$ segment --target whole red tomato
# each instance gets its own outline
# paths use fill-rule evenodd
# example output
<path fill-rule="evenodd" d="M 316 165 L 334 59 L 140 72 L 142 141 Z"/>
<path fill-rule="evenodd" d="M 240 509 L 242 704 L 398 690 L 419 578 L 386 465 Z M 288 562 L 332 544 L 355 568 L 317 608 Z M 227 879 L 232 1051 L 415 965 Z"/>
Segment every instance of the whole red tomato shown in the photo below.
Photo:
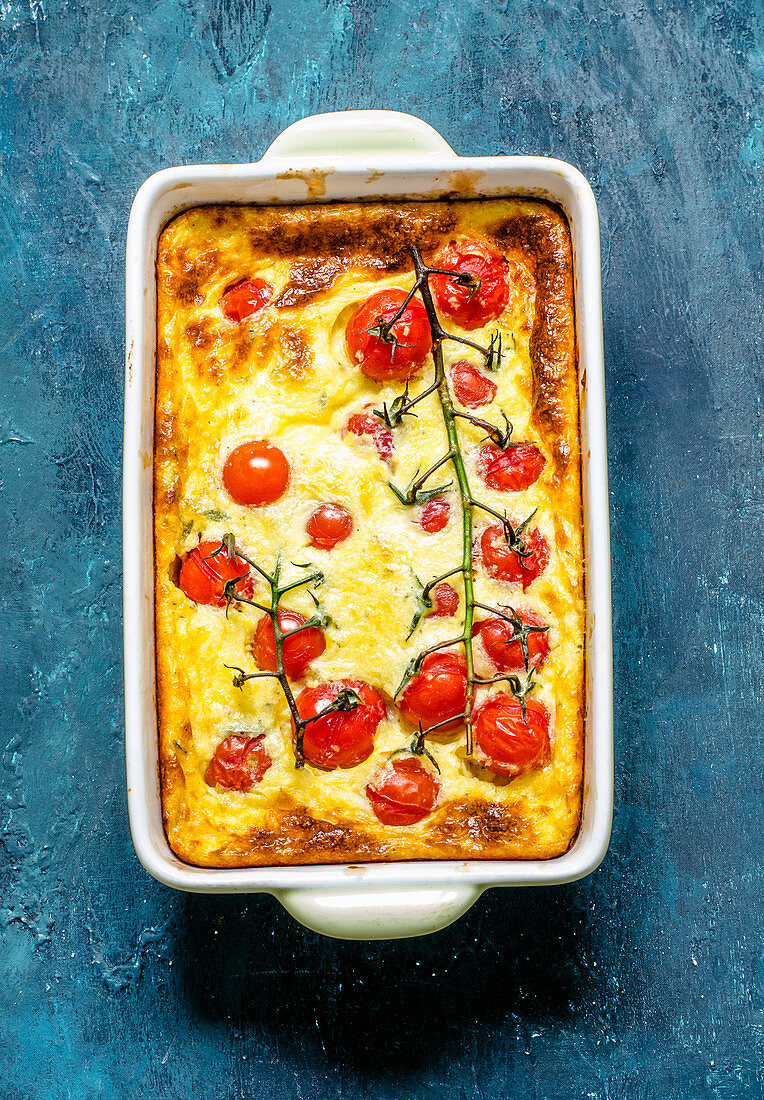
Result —
<path fill-rule="evenodd" d="M 530 443 L 514 444 L 503 450 L 492 443 L 483 445 L 479 450 L 476 463 L 478 471 L 488 487 L 501 491 L 521 491 L 530 487 L 539 477 L 545 466 L 545 459 L 534 445 Z"/>
<path fill-rule="evenodd" d="M 425 658 L 418 673 L 411 678 L 400 696 L 399 707 L 405 718 L 414 725 L 426 730 L 442 722 L 447 723 L 439 728 L 444 732 L 462 725 L 467 692 L 467 674 L 465 657 L 460 653 L 435 652 Z"/>
<path fill-rule="evenodd" d="M 387 326 L 395 316 L 407 296 L 406 291 L 393 288 L 375 293 L 352 315 L 347 325 L 345 335 L 349 356 L 365 375 L 377 381 L 403 380 L 412 377 L 421 368 L 431 349 L 432 341 L 429 321 L 423 304 L 415 298 L 408 303 L 399 319 L 394 322 L 388 332 Z"/>
<path fill-rule="evenodd" d="M 473 723 L 474 753 L 477 760 L 486 768 L 498 776 L 513 777 L 526 770 L 543 766 L 550 759 L 549 713 L 544 704 L 536 700 L 529 700 L 526 704 L 526 718 L 523 719 L 521 704 L 517 699 L 501 692 L 489 697 L 475 712 Z"/>
<path fill-rule="evenodd" d="M 243 280 L 226 290 L 220 302 L 221 308 L 227 318 L 236 323 L 240 323 L 257 312 L 270 301 L 273 295 L 273 287 L 266 281 L 259 278 Z"/>
<path fill-rule="evenodd" d="M 486 653 L 498 670 L 503 671 L 519 672 L 525 670 L 525 661 L 520 640 L 514 637 L 514 629 L 511 623 L 499 617 L 492 617 L 473 625 L 473 635 L 481 638 Z M 546 659 L 550 651 L 548 630 L 528 632 L 527 637 L 528 662 L 530 667 L 538 668 Z M 546 626 L 543 618 L 534 611 L 521 609 L 516 612 L 518 617 L 525 626 L 538 627 Z"/>
<path fill-rule="evenodd" d="M 343 506 L 337 503 L 329 502 L 319 505 L 312 513 L 307 524 L 307 533 L 313 546 L 320 549 L 331 550 L 338 544 L 348 538 L 353 529 L 353 521 L 351 513 Z"/>
<path fill-rule="evenodd" d="M 290 680 L 299 680 L 305 675 L 313 660 L 323 654 L 326 648 L 324 633 L 317 627 L 311 626 L 284 639 L 282 645 L 282 658 L 285 673 Z M 271 618 L 265 614 L 257 623 L 251 647 L 254 660 L 260 670 L 273 672 L 277 671 L 277 658 L 275 634 Z M 303 614 L 281 608 L 277 614 L 281 632 L 286 633 L 304 624 L 308 621 Z"/>
<path fill-rule="evenodd" d="M 497 523 L 484 529 L 480 538 L 480 545 L 482 560 L 487 573 L 494 578 L 512 583 L 521 583 L 525 591 L 549 564 L 549 547 L 543 535 L 535 528 L 524 530 L 520 537 L 525 550 L 530 552 L 528 557 L 520 557 L 507 543 L 502 525 Z"/>
<path fill-rule="evenodd" d="M 185 556 L 181 565 L 178 581 L 178 586 L 188 598 L 196 603 L 221 607 L 225 606 L 224 588 L 226 583 L 238 577 L 243 578 L 235 585 L 234 593 L 247 599 L 251 599 L 254 593 L 254 584 L 248 563 L 236 555 L 231 561 L 219 541 L 203 541 Z"/>
<path fill-rule="evenodd" d="M 263 506 L 273 503 L 283 495 L 290 477 L 290 465 L 282 451 L 274 444 L 267 440 L 258 440 L 244 443 L 235 448 L 228 457 L 224 465 L 222 479 L 224 488 L 236 503 L 248 506 Z"/>
<path fill-rule="evenodd" d="M 366 794 L 375 815 L 382 824 L 393 826 L 413 825 L 430 814 L 436 803 L 440 789 L 440 783 L 433 771 L 425 766 L 419 757 L 413 754 L 391 758 L 385 767 L 379 770 L 366 787 Z"/>
<path fill-rule="evenodd" d="M 483 327 L 500 316 L 506 306 L 509 295 L 508 269 L 506 259 L 481 241 L 466 240 L 446 247 L 436 258 L 434 266 L 442 270 L 472 276 L 472 285 L 464 286 L 444 275 L 430 275 L 430 285 L 439 311 L 465 329 L 470 330 Z"/>
<path fill-rule="evenodd" d="M 228 736 L 218 745 L 205 773 L 205 782 L 210 786 L 218 786 L 243 792 L 247 791 L 260 782 L 272 764 L 271 758 L 263 744 L 264 734 L 254 737 L 244 734 L 234 734 Z"/>
<path fill-rule="evenodd" d="M 325 682 L 302 691 L 296 700 L 299 716 L 304 719 L 316 719 L 307 724 L 304 731 L 303 750 L 305 759 L 314 766 L 327 770 L 353 768 L 371 756 L 378 724 L 385 718 L 384 700 L 376 690 L 362 680 L 348 679 L 332 682 Z M 319 716 L 344 690 L 351 690 L 361 698 L 361 704 L 354 709 L 331 711 L 324 716 Z"/>

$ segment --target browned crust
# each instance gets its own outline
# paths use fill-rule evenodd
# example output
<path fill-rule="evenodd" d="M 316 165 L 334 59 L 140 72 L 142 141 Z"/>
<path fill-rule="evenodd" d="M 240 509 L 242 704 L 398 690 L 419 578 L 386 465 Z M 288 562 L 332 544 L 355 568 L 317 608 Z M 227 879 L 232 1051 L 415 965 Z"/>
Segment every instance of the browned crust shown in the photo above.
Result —
<path fill-rule="evenodd" d="M 229 832 L 222 847 L 202 854 L 183 832 L 185 777 L 167 743 L 160 737 L 163 819 L 172 849 L 183 860 L 199 866 L 232 867 L 422 859 L 536 859 L 558 857 L 574 842 L 580 811 L 581 776 L 577 781 L 579 809 L 576 821 L 562 843 L 544 841 L 532 821 L 504 803 L 467 800 L 442 802 L 422 832 L 389 838 L 373 836 L 348 821 L 321 820 L 285 797 L 268 814 L 268 826 L 240 834 Z M 244 208 L 231 205 L 208 208 L 216 229 L 246 229 L 254 254 L 295 260 L 289 281 L 274 304 L 284 310 L 297 309 L 329 289 L 344 269 L 369 267 L 388 272 L 410 270 L 409 246 L 415 242 L 427 258 L 442 246 L 457 227 L 460 202 L 314 205 L 288 208 L 260 208 L 256 225 L 249 223 Z M 488 233 L 503 252 L 516 255 L 532 272 L 536 281 L 536 311 L 529 343 L 535 390 L 534 424 L 554 458 L 556 479 L 573 478 L 580 499 L 580 447 L 578 422 L 571 424 L 565 410 L 577 385 L 572 255 L 569 228 L 560 209 L 536 200 L 527 209 L 497 221 Z M 203 302 L 205 281 L 222 260 L 217 248 L 191 259 L 164 248 L 168 226 L 160 239 L 160 263 L 164 272 L 163 292 L 168 303 L 186 304 Z M 157 522 L 175 500 L 178 470 L 184 459 L 171 412 L 161 410 L 158 399 L 155 435 L 155 502 Z M 186 686 L 171 675 L 163 647 L 172 641 L 157 634 L 157 693 L 160 727 L 170 706 L 182 706 Z M 298 330 L 287 328 L 287 357 L 299 364 L 306 355 Z M 160 342 L 158 358 L 170 388 L 172 351 Z M 583 702 L 578 712 L 578 772 L 583 765 Z M 186 333 L 199 348 L 211 347 L 204 330 Z M 172 829 L 173 816 L 182 826 Z"/>

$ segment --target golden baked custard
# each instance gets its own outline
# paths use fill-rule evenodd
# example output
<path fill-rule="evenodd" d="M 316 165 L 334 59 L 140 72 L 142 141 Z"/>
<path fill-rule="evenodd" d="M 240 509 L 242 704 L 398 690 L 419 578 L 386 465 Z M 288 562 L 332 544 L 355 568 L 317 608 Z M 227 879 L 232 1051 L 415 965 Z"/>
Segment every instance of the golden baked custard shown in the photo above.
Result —
<path fill-rule="evenodd" d="M 570 236 L 562 213 L 542 201 L 507 200 L 279 207 L 213 206 L 188 210 L 164 228 L 158 250 L 158 345 L 155 453 L 156 658 L 164 822 L 172 850 L 188 863 L 212 867 L 447 858 L 550 858 L 567 851 L 580 818 L 583 751 L 584 609 L 579 420 Z"/>

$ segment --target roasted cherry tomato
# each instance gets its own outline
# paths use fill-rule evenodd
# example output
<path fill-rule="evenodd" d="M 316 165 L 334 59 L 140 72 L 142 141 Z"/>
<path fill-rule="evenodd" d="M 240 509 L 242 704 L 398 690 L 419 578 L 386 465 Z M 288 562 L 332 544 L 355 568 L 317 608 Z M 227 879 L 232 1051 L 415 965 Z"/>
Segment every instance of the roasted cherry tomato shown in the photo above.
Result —
<path fill-rule="evenodd" d="M 465 657 L 460 653 L 449 653 L 437 652 L 426 656 L 420 670 L 408 683 L 399 699 L 399 708 L 409 722 L 426 730 L 449 719 L 453 719 L 440 727 L 440 731 L 445 732 L 462 724 L 467 692 L 467 674 Z"/>
<path fill-rule="evenodd" d="M 440 785 L 436 775 L 424 765 L 420 758 L 414 755 L 392 757 L 385 767 L 379 770 L 366 787 L 366 793 L 374 814 L 382 824 L 394 826 L 411 825 L 421 820 L 431 812 L 437 801 Z"/>
<path fill-rule="evenodd" d="M 480 538 L 482 560 L 487 573 L 493 578 L 509 582 L 522 583 L 524 591 L 542 573 L 549 563 L 549 547 L 543 535 L 535 528 L 523 531 L 520 537 L 525 549 L 530 552 L 529 556 L 521 558 L 507 543 L 503 528 L 499 523 L 486 528 Z"/>
<path fill-rule="evenodd" d="M 493 617 L 473 625 L 473 635 L 481 638 L 486 653 L 498 670 L 516 672 L 526 669 L 521 641 L 513 637 L 514 633 L 512 624 L 498 617 Z M 531 631 L 527 635 L 527 644 L 529 667 L 539 667 L 548 657 L 550 650 L 548 631 Z M 521 622 L 530 627 L 542 627 L 546 625 L 542 617 L 530 610 L 518 610 L 516 613 Z"/>
<path fill-rule="evenodd" d="M 433 598 L 433 609 L 428 613 L 427 618 L 436 617 L 450 617 L 456 614 L 459 603 L 459 596 L 455 589 L 449 584 L 445 582 L 441 582 L 435 586 L 432 594 Z"/>
<path fill-rule="evenodd" d="M 442 497 L 436 497 L 424 504 L 419 515 L 419 523 L 424 530 L 429 533 L 436 533 L 444 529 L 448 523 L 450 512 L 450 504 L 448 500 Z"/>
<path fill-rule="evenodd" d="M 181 565 L 178 581 L 178 586 L 188 598 L 197 603 L 225 607 L 224 587 L 226 583 L 238 577 L 242 578 L 235 586 L 235 593 L 250 600 L 254 593 L 254 584 L 248 563 L 238 556 L 229 561 L 228 554 L 219 541 L 204 541 L 186 555 Z"/>
<path fill-rule="evenodd" d="M 234 734 L 227 737 L 218 745 L 205 773 L 205 782 L 210 786 L 218 786 L 245 792 L 261 781 L 273 762 L 263 744 L 264 734 L 253 737 L 243 734 Z"/>
<path fill-rule="evenodd" d="M 480 447 L 477 458 L 477 469 L 487 486 L 500 491 L 519 491 L 527 489 L 537 480 L 545 466 L 545 460 L 536 447 L 530 443 L 511 445 L 504 451 L 491 442 Z"/>
<path fill-rule="evenodd" d="M 335 700 L 341 691 L 351 689 L 359 695 L 362 701 L 355 709 L 346 711 L 333 711 L 308 723 L 304 732 L 303 750 L 306 760 L 315 766 L 326 770 L 352 768 L 366 760 L 373 751 L 375 734 L 379 724 L 385 718 L 385 706 L 381 695 L 367 683 L 353 679 L 322 683 L 315 687 L 303 690 L 296 700 L 298 712 L 304 720 L 320 714 Z"/>
<path fill-rule="evenodd" d="M 365 406 L 364 411 L 352 414 L 348 421 L 347 430 L 358 437 L 370 436 L 380 458 L 390 464 L 394 448 L 393 435 L 391 430 L 371 411 L 374 406 L 370 405 Z"/>
<path fill-rule="evenodd" d="M 497 385 L 473 365 L 466 361 L 460 361 L 452 365 L 450 372 L 454 395 L 461 404 L 468 408 L 476 408 L 490 404 L 495 398 L 497 391 Z"/>
<path fill-rule="evenodd" d="M 471 276 L 474 283 L 470 286 L 464 286 L 446 276 L 434 275 L 430 277 L 430 284 L 437 306 L 442 314 L 450 318 L 463 328 L 470 330 L 482 327 L 498 318 L 505 308 L 509 294 L 508 269 L 506 260 L 480 241 L 466 240 L 448 246 L 437 256 L 433 265 L 440 269 Z"/>
<path fill-rule="evenodd" d="M 345 336 L 349 355 L 365 375 L 377 381 L 409 379 L 420 369 L 431 349 L 432 340 L 428 317 L 423 305 L 418 299 L 412 299 L 387 335 L 384 326 L 392 320 L 407 296 L 406 291 L 396 288 L 376 292 L 352 316 L 347 324 Z"/>
<path fill-rule="evenodd" d="M 349 537 L 353 529 L 353 520 L 350 512 L 340 504 L 328 502 L 318 506 L 311 515 L 307 525 L 307 531 L 312 545 L 318 549 L 330 550 Z"/>
<path fill-rule="evenodd" d="M 228 319 L 236 323 L 240 323 L 258 311 L 270 301 L 273 295 L 273 288 L 267 281 L 258 278 L 243 280 L 226 291 L 221 299 L 220 305 L 223 312 Z"/>
<path fill-rule="evenodd" d="M 526 705 L 526 721 L 523 720 L 521 704 L 517 699 L 503 692 L 491 696 L 476 710 L 473 724 L 475 757 L 485 767 L 498 776 L 514 776 L 525 770 L 543 766 L 550 759 L 549 714 L 544 704 L 536 700 L 527 700 Z"/>
<path fill-rule="evenodd" d="M 285 673 L 290 680 L 299 680 L 304 676 L 312 661 L 324 653 L 326 646 L 324 634 L 318 627 L 311 626 L 284 639 L 282 645 L 282 656 Z M 275 635 L 271 618 L 265 614 L 257 623 L 251 647 L 254 659 L 259 669 L 272 672 L 277 671 L 277 659 Z M 303 614 L 281 608 L 278 613 L 278 619 L 281 631 L 286 634 L 309 621 Z"/>
<path fill-rule="evenodd" d="M 289 463 L 282 451 L 268 440 L 259 440 L 242 444 L 233 450 L 225 462 L 222 478 L 224 488 L 236 503 L 249 506 L 261 506 L 273 503 L 282 496 L 288 484 L 290 473 Z"/>

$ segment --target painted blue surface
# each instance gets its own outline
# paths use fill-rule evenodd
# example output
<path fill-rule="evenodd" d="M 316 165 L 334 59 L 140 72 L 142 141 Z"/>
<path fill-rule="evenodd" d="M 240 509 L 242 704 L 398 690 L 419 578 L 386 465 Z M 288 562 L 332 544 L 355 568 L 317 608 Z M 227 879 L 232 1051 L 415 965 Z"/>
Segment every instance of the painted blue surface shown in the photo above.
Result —
<path fill-rule="evenodd" d="M 451 2 L 194 0 L 109 5 L 61 0 L 7 1 L 0 6 L 0 306 L 3 607 L 0 971 L 0 1096 L 13 1100 L 76 1098 L 462 1098 L 720 1100 L 761 1096 L 761 905 L 760 756 L 763 602 L 762 501 L 762 4 L 755 2 Z M 425 940 L 366 945 L 324 941 L 294 924 L 272 899 L 182 897 L 152 882 L 136 863 L 128 836 L 123 775 L 119 502 L 123 335 L 123 249 L 129 201 L 144 178 L 163 165 L 256 158 L 287 123 L 316 110 L 381 106 L 411 111 L 432 122 L 460 153 L 552 153 L 579 165 L 595 186 L 602 216 L 615 602 L 617 808 L 612 852 L 592 879 L 566 888 L 489 893 L 458 925 Z"/>

